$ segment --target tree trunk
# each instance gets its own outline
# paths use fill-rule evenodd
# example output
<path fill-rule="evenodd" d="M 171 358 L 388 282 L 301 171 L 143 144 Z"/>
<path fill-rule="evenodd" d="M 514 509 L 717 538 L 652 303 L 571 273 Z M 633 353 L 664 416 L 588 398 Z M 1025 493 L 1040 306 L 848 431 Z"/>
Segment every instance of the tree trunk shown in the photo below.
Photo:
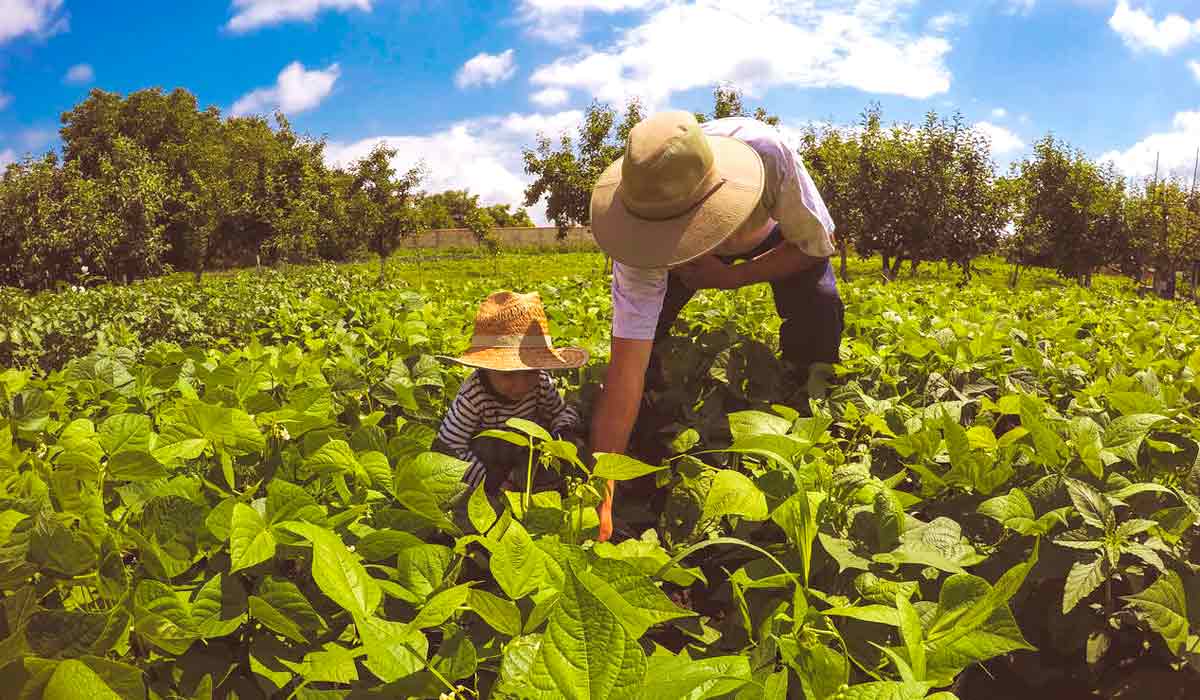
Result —
<path fill-rule="evenodd" d="M 840 274 L 843 281 L 848 281 L 847 256 L 847 248 L 844 242 L 840 247 Z"/>
<path fill-rule="evenodd" d="M 919 260 L 915 258 L 911 261 L 910 273 L 913 278 L 917 277 L 918 271 Z"/>
<path fill-rule="evenodd" d="M 379 274 L 379 282 L 381 283 L 385 281 L 386 275 L 386 269 L 387 257 L 384 253 L 380 253 L 379 258 L 380 263 Z"/>
<path fill-rule="evenodd" d="M 889 280 L 895 280 L 898 276 L 900 272 L 900 269 L 905 259 L 902 255 L 897 255 L 895 259 L 893 260 L 891 269 L 889 275 Z"/>
<path fill-rule="evenodd" d="M 1175 271 L 1173 266 L 1168 264 L 1160 264 L 1156 266 L 1154 276 L 1154 287 L 1156 292 L 1161 298 L 1170 300 L 1175 298 Z"/>
<path fill-rule="evenodd" d="M 891 280 L 890 274 L 889 257 L 885 252 L 882 256 L 882 271 L 885 282 Z"/>

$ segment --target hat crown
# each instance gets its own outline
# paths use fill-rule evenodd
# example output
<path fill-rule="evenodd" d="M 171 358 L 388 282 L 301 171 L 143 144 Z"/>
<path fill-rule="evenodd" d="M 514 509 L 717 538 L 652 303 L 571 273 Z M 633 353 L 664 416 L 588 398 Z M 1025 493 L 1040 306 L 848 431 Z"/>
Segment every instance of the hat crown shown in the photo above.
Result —
<path fill-rule="evenodd" d="M 481 305 L 476 315 L 472 347 L 551 347 L 551 342 L 548 323 L 540 296 L 537 292 L 523 294 L 509 291 L 492 293 Z"/>
<path fill-rule="evenodd" d="M 682 111 L 672 111 L 657 114 L 635 125 L 631 131 L 621 169 L 621 199 L 632 214 L 649 219 L 671 218 L 679 215 L 698 203 L 714 187 L 716 172 L 712 148 L 693 115 Z"/>

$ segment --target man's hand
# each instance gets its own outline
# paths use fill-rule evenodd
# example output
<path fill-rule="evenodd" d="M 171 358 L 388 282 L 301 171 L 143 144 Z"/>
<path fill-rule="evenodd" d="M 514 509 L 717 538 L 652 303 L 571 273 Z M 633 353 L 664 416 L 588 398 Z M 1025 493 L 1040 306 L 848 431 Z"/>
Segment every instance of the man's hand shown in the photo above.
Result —
<path fill-rule="evenodd" d="M 731 266 L 726 264 L 714 255 L 706 255 L 673 269 L 672 272 L 676 273 L 688 287 L 694 290 L 709 289 L 734 289 L 740 286 L 736 270 Z"/>

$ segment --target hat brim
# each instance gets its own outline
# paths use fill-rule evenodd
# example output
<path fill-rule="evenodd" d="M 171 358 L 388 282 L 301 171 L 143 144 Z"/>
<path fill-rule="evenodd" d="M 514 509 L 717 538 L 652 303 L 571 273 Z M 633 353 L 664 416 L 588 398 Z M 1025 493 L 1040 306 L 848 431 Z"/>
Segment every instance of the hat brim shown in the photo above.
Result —
<path fill-rule="evenodd" d="M 554 370 L 576 369 L 588 363 L 589 353 L 581 348 L 511 347 L 472 347 L 459 357 L 439 356 L 440 359 L 470 367 L 498 371 Z"/>
<path fill-rule="evenodd" d="M 599 247 L 618 262 L 637 268 L 663 268 L 683 264 L 710 252 L 739 230 L 751 216 L 761 200 L 765 181 L 763 160 L 752 147 L 733 137 L 707 135 L 714 157 L 714 166 L 722 180 L 721 184 L 696 206 L 678 217 L 664 220 L 651 220 L 639 217 L 628 210 L 621 197 L 621 171 L 623 158 L 619 158 L 606 169 L 593 188 L 591 200 L 591 229 Z"/>

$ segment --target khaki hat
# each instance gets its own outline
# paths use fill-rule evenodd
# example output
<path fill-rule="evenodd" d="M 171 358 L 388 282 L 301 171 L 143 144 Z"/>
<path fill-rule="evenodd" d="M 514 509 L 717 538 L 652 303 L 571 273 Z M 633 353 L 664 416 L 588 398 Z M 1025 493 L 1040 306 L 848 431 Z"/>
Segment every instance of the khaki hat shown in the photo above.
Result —
<path fill-rule="evenodd" d="M 764 187 L 765 171 L 759 154 L 737 138 L 705 135 L 693 115 L 684 111 L 659 113 L 637 124 L 631 131 L 625 155 L 610 165 L 598 179 L 591 196 L 591 228 L 598 245 L 617 262 L 638 268 L 662 268 L 682 264 L 712 251 L 745 224 L 759 203 Z"/>
<path fill-rule="evenodd" d="M 482 303 L 476 315 L 474 332 L 469 349 L 459 357 L 440 356 L 441 359 L 472 367 L 500 371 L 515 371 L 569 369 L 581 367 L 588 361 L 588 352 L 580 348 L 554 348 L 549 333 L 549 326 L 539 294 L 535 292 L 525 294 L 508 291 L 500 291 L 492 294 Z"/>

